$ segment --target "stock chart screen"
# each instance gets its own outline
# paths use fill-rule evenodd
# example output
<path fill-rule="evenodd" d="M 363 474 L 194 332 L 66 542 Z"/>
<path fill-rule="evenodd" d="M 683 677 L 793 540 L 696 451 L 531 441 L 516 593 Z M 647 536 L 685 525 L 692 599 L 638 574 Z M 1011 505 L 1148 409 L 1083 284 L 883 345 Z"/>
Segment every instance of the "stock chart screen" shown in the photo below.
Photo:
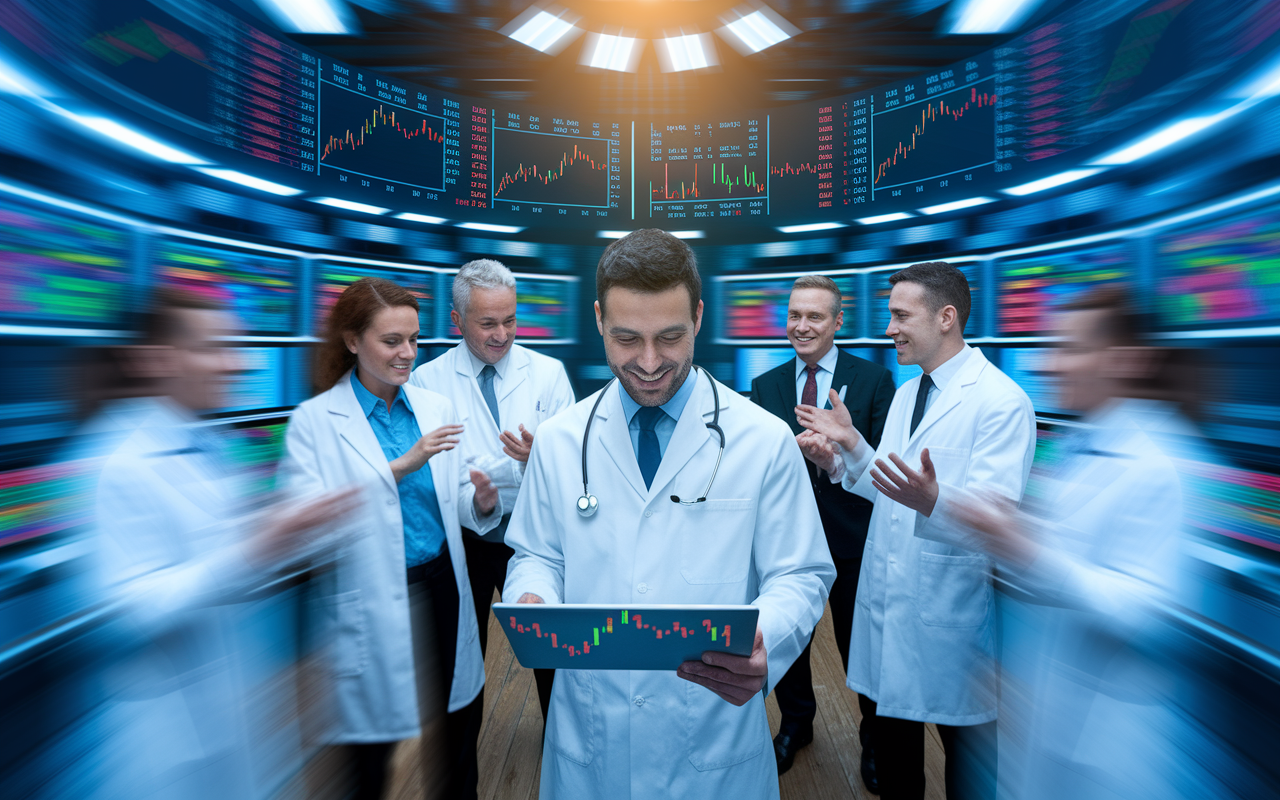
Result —
<path fill-rule="evenodd" d="M 996 332 L 998 336 L 1021 337 L 1049 336 L 1054 334 L 1052 314 L 1059 305 L 1097 286 L 1114 283 L 1125 284 L 1132 280 L 1136 271 L 1136 256 L 1133 244 L 1124 240 L 1096 247 L 1076 249 L 1066 248 L 1019 256 L 998 259 L 996 265 L 998 296 L 996 311 Z"/>
<path fill-rule="evenodd" d="M 393 282 L 408 290 L 419 303 L 420 339 L 424 340 L 438 337 L 435 310 L 437 272 L 358 266 L 334 262 L 322 262 L 317 264 L 314 278 L 314 316 L 312 321 L 314 336 L 325 336 L 330 311 L 347 286 L 365 277 L 382 278 Z"/>
<path fill-rule="evenodd" d="M 1156 311 L 1160 327 L 1172 330 L 1190 330 L 1226 327 L 1248 327 L 1280 324 L 1280 206 L 1239 216 L 1186 230 L 1171 230 L 1159 237 L 1156 244 Z"/>
<path fill-rule="evenodd" d="M 0 319 L 10 323 L 102 328 L 117 328 L 122 325 L 132 282 L 133 238 L 128 231 L 67 216 L 32 210 L 0 199 Z"/>
<path fill-rule="evenodd" d="M 178 287 L 215 300 L 234 312 L 245 333 L 252 335 L 287 335 L 294 334 L 297 320 L 299 263 L 296 258 L 257 251 L 206 246 L 182 240 L 167 239 L 155 244 L 152 261 L 157 284 Z"/>
<path fill-rule="evenodd" d="M 288 185 L 391 211 L 526 226 L 637 228 L 655 224 L 740 229 L 761 222 L 846 220 L 966 199 L 1053 173 L 1053 157 L 1089 146 L 1168 109 L 1266 40 L 1242 33 L 1265 21 L 1266 3 L 1235 11 L 1213 0 L 1140 4 L 1099 14 L 1095 2 L 1074 5 L 1001 46 L 936 69 L 864 91 L 770 108 L 744 108 L 678 116 L 599 113 L 576 99 L 554 107 L 534 107 L 515 101 L 473 98 L 419 85 L 309 51 L 233 5 L 90 0 L 72 22 L 49 3 L 32 6 L 25 24 L 8 31 L 71 78 L 110 96 L 198 139 L 185 144 L 226 148 L 216 160 Z M 1180 45 L 1194 28 L 1222 31 L 1214 45 L 1189 52 Z"/>
<path fill-rule="evenodd" d="M 721 338 L 726 340 L 785 339 L 790 295 L 795 276 L 744 279 L 717 279 L 721 294 L 720 303 L 723 313 Z M 836 339 L 858 338 L 857 307 L 860 277 L 855 274 L 829 275 L 841 292 L 841 310 L 844 315 L 842 325 L 836 332 Z"/>

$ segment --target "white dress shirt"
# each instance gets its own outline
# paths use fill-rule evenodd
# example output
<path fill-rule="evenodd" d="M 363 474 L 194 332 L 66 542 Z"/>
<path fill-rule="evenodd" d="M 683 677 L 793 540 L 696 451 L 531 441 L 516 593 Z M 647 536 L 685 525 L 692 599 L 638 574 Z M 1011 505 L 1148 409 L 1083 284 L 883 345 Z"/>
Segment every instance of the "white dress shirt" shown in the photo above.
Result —
<path fill-rule="evenodd" d="M 818 369 L 815 375 L 817 387 L 817 404 L 819 408 L 825 407 L 832 384 L 839 353 L 838 348 L 833 344 L 817 363 Z M 802 401 L 803 391 L 808 378 L 807 364 L 798 356 L 795 360 L 796 378 L 796 404 L 800 405 Z"/>

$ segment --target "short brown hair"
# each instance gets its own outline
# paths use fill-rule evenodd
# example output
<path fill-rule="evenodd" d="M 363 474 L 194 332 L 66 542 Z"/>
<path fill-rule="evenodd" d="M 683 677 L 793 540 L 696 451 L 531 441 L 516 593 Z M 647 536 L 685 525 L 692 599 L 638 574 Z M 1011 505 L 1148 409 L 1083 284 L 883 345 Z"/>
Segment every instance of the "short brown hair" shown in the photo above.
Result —
<path fill-rule="evenodd" d="M 842 310 L 843 296 L 838 286 L 831 278 L 821 275 L 806 275 L 798 278 L 794 281 L 792 288 L 793 292 L 798 289 L 819 289 L 828 291 L 833 295 L 832 312 L 833 319 Z"/>
<path fill-rule="evenodd" d="M 924 288 L 925 298 L 932 312 L 936 313 L 948 305 L 955 307 L 962 332 L 966 326 L 971 310 L 971 294 L 967 279 L 960 270 L 946 262 L 924 262 L 912 265 L 890 276 L 889 281 L 892 286 L 905 281 L 919 284 Z"/>
<path fill-rule="evenodd" d="M 172 345 L 188 334 L 187 323 L 181 312 L 186 311 L 226 311 L 225 303 L 215 297 L 179 287 L 166 285 L 156 288 L 147 310 L 141 315 L 139 327 L 143 343 L 149 345 Z"/>
<path fill-rule="evenodd" d="M 315 384 L 318 391 L 325 391 L 334 386 L 340 378 L 356 364 L 357 357 L 346 348 L 345 334 L 362 335 L 369 327 L 377 313 L 385 308 L 408 307 L 419 310 L 418 301 L 408 290 L 387 279 L 367 277 L 348 285 L 329 313 L 326 336 L 317 357 L 315 375 Z"/>
<path fill-rule="evenodd" d="M 609 245 L 600 258 L 596 274 L 597 300 L 604 315 L 606 295 L 611 288 L 618 287 L 646 293 L 660 293 L 680 285 L 687 287 L 690 297 L 691 317 L 696 317 L 698 304 L 701 299 L 701 281 L 694 252 L 683 240 L 657 229 L 642 229 L 633 232 Z"/>
<path fill-rule="evenodd" d="M 1132 307 L 1127 287 L 1117 284 L 1109 284 L 1095 287 L 1075 296 L 1058 306 L 1057 311 L 1062 312 L 1089 311 L 1105 311 L 1098 332 L 1109 346 L 1130 347 L 1143 345 L 1148 337 L 1146 319 Z"/>

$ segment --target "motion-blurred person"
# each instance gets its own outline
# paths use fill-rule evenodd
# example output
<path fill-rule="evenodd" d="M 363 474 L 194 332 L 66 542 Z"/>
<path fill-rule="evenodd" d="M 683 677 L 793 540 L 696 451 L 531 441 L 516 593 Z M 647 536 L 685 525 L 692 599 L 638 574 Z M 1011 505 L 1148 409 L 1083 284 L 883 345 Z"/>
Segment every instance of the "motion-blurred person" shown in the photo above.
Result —
<path fill-rule="evenodd" d="M 829 409 L 828 390 L 837 389 L 850 413 L 854 427 L 864 432 L 871 448 L 878 446 L 895 387 L 891 373 L 884 367 L 840 351 L 833 342 L 844 321 L 840 288 L 829 278 L 812 274 L 795 279 L 788 303 L 787 334 L 797 357 L 752 380 L 751 400 L 787 422 L 796 436 L 804 432 L 793 410 L 797 404 L 815 406 L 821 401 Z M 847 672 L 857 584 L 873 504 L 832 484 L 825 472 L 810 462 L 807 469 L 837 574 L 828 599 L 836 642 Z M 817 705 L 813 689 L 809 650 L 808 645 L 774 689 L 783 722 L 773 743 L 780 775 L 789 770 L 799 749 L 812 742 Z M 868 790 L 879 792 L 873 741 L 874 711 L 868 699 L 859 694 L 862 722 L 859 731 L 862 746 L 861 773 Z"/>
<path fill-rule="evenodd" d="M 382 795 L 395 743 L 413 737 L 446 710 L 436 767 L 427 774 L 426 796 L 476 797 L 478 779 L 476 753 L 481 718 L 483 666 L 462 541 L 461 525 L 483 532 L 498 524 L 498 491 L 481 471 L 466 471 L 455 448 L 463 431 L 451 402 L 439 394 L 407 385 L 417 352 L 420 306 L 409 291 L 385 279 L 364 278 L 348 286 L 331 310 L 326 341 L 317 356 L 317 386 L 325 391 L 298 407 L 288 428 L 284 469 L 291 487 L 322 489 L 363 484 L 367 501 L 358 518 L 366 533 L 338 554 L 330 615 L 324 620 L 322 638 L 331 643 L 337 720 L 332 740 L 348 747 L 360 797 L 374 800 Z"/>
<path fill-rule="evenodd" d="M 249 797 L 251 789 L 247 731 L 242 715 L 247 698 L 237 671 L 234 618 L 227 604 L 239 601 L 302 542 L 300 535 L 344 517 L 355 506 L 353 491 L 337 492 L 264 515 L 244 515 L 234 475 L 217 439 L 196 425 L 196 413 L 223 406 L 226 381 L 239 368 L 237 359 L 217 339 L 236 330 L 234 317 L 209 300 L 177 290 L 162 290 L 144 329 L 145 345 L 122 349 L 122 371 L 132 377 L 132 392 L 149 390 L 154 396 L 111 406 L 104 412 L 115 416 L 98 430 L 129 431 L 105 463 L 96 488 L 96 526 L 100 569 L 107 598 L 117 602 L 123 655 L 108 665 L 103 678 L 108 699 L 100 728 L 107 751 L 104 779 L 92 796 L 118 799 Z"/>
<path fill-rule="evenodd" d="M 962 338 L 971 305 L 968 282 L 961 271 L 941 261 L 913 265 L 893 275 L 886 334 L 894 340 L 899 364 L 918 364 L 925 373 L 897 389 L 878 449 L 874 451 L 853 425 L 848 410 L 832 390 L 832 411 L 800 404 L 796 415 L 812 433 L 799 436 L 802 449 L 846 488 L 875 502 L 860 575 L 847 686 L 876 701 L 876 751 L 882 798 L 918 800 L 924 796 L 924 723 L 935 723 L 946 752 L 946 796 L 957 800 L 992 794 L 997 704 L 995 666 L 994 594 L 988 558 L 980 552 L 931 540 L 958 525 L 950 503 L 960 492 L 982 489 L 1017 502 L 1024 491 L 1035 449 L 1035 417 L 1028 395 Z"/>
<path fill-rule="evenodd" d="M 482 259 L 465 264 L 454 279 L 452 320 L 465 340 L 450 351 L 415 370 L 409 383 L 444 394 L 456 405 L 461 420 L 471 431 L 458 445 L 463 462 L 483 470 L 499 488 L 502 521 L 485 535 L 464 526 L 463 537 L 482 654 L 486 651 L 488 625 L 494 592 L 502 590 L 512 549 L 503 542 L 538 425 L 576 401 L 562 362 L 514 343 L 517 329 L 517 288 L 512 272 L 497 261 Z M 549 706 L 554 670 L 534 671 L 544 720 Z"/>
<path fill-rule="evenodd" d="M 1200 783 L 1194 768 L 1204 749 L 1179 747 L 1185 725 L 1172 708 L 1170 692 L 1176 660 L 1160 652 L 1153 612 L 1175 593 L 1178 577 L 1183 493 L 1175 463 L 1161 445 L 1172 437 L 1194 440 L 1194 430 L 1153 382 L 1163 370 L 1164 352 L 1143 345 L 1140 317 L 1131 311 L 1121 290 L 1105 287 L 1063 306 L 1056 322 L 1064 342 L 1055 350 L 1050 369 L 1058 381 L 1059 407 L 1082 414 L 1085 426 L 1064 441 L 1061 460 L 1051 465 L 1031 514 L 1016 510 L 1011 503 L 978 495 L 956 503 L 957 517 L 973 527 L 967 540 L 994 555 L 1015 587 L 1029 594 L 1033 642 L 1009 642 L 1030 659 L 1030 667 L 1006 671 L 1021 678 L 1019 690 L 1006 692 L 1008 758 L 1014 766 L 1002 783 L 1012 797 L 1040 800 L 1088 798 L 1159 798 L 1223 796 Z"/>

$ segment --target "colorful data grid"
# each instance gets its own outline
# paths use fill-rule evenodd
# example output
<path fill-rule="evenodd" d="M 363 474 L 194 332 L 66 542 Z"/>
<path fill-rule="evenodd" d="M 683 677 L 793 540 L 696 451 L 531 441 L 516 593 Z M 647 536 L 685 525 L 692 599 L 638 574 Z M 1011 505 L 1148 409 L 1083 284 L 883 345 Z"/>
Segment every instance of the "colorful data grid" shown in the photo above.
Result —
<path fill-rule="evenodd" d="M 1078 249 L 1060 249 L 1002 259 L 997 262 L 998 294 L 996 324 L 998 336 L 1019 337 L 1048 336 L 1054 333 L 1051 315 L 1058 306 L 1090 289 L 1103 284 L 1132 282 L 1136 271 L 1134 248 L 1127 242 L 1117 242 L 1098 247 Z"/>
<path fill-rule="evenodd" d="M 900 268 L 887 269 L 868 273 L 868 287 L 870 307 L 870 329 L 867 334 L 871 338 L 883 337 L 890 321 L 889 302 L 891 292 L 893 287 L 889 280 Z M 985 300 L 980 278 L 982 265 L 978 263 L 960 263 L 955 265 L 964 275 L 969 283 L 971 299 L 971 311 L 965 327 L 965 336 L 972 337 L 981 335 L 982 304 Z"/>
<path fill-rule="evenodd" d="M 788 305 L 795 276 L 743 280 L 721 280 L 725 339 L 785 339 Z M 856 313 L 859 276 L 855 275 L 829 275 L 840 290 L 842 297 L 843 324 L 836 334 L 837 338 L 858 338 Z"/>
<path fill-rule="evenodd" d="M 1157 311 L 1158 324 L 1164 329 L 1181 330 L 1246 326 L 1273 325 L 1280 321 L 1280 208 L 1272 208 L 1188 230 L 1171 230 L 1156 241 Z"/>
<path fill-rule="evenodd" d="M 267 491 L 274 488 L 276 467 L 284 452 L 287 421 L 270 420 L 236 427 L 223 432 L 228 454 L 240 473 L 249 477 L 249 484 L 246 488 L 251 491 Z"/>
<path fill-rule="evenodd" d="M 346 287 L 362 278 L 371 277 L 387 279 L 408 290 L 419 302 L 420 339 L 435 338 L 435 282 L 438 274 L 432 271 L 401 270 L 324 262 L 316 266 L 313 335 L 322 337 L 326 333 L 329 312 Z"/>
<path fill-rule="evenodd" d="M 0 202 L 0 318 L 9 322 L 113 328 L 121 326 L 131 278 L 132 246 L 130 233 L 100 224 L 31 210 L 5 202 Z"/>
<path fill-rule="evenodd" d="M 243 330 L 252 335 L 288 335 L 294 333 L 298 295 L 298 261 L 293 258 L 257 251 L 212 247 L 179 240 L 163 240 L 155 246 L 153 256 L 157 283 L 186 289 L 216 300 L 234 311 Z"/>

